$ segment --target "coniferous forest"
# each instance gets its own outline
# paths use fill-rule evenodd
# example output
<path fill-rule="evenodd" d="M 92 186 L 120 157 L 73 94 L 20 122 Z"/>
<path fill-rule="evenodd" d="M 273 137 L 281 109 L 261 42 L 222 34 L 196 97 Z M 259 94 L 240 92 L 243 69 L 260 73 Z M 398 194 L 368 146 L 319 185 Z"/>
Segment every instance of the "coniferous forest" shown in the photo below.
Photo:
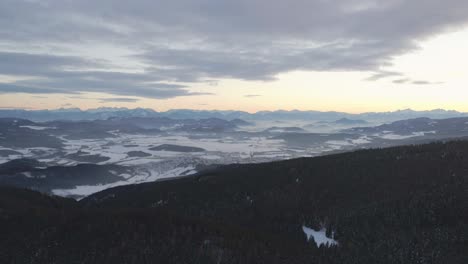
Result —
<path fill-rule="evenodd" d="M 356 264 L 435 263 L 464 264 L 468 262 L 468 141 L 453 141 L 430 144 L 367 150 L 312 158 L 305 158 L 261 164 L 223 166 L 188 177 L 109 189 L 78 201 L 5 186 L 0 188 L 0 263 L 175 263 L 279 263 Z M 333 237 L 339 244 L 330 246 L 318 246 L 313 240 L 307 241 L 303 226 L 319 230 L 325 228 L 328 237 Z"/>

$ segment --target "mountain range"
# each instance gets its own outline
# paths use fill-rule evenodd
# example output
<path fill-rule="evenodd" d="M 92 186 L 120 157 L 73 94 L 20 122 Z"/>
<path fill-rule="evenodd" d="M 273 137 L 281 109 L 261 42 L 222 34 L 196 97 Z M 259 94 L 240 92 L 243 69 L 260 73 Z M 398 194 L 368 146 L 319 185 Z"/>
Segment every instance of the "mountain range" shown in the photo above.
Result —
<path fill-rule="evenodd" d="M 34 121 L 69 120 L 86 120 L 107 119 L 113 117 L 165 117 L 175 119 L 201 119 L 216 118 L 228 120 L 238 119 L 249 120 L 267 120 L 271 121 L 284 120 L 331 121 L 342 119 L 362 119 L 366 121 L 379 122 L 386 122 L 423 117 L 433 118 L 437 119 L 468 116 L 468 113 L 439 109 L 427 111 L 415 111 L 410 109 L 400 110 L 392 112 L 372 112 L 357 114 L 331 111 L 327 112 L 317 111 L 301 111 L 297 110 L 287 111 L 282 110 L 272 111 L 262 111 L 254 113 L 250 113 L 241 111 L 199 110 L 179 109 L 160 112 L 151 109 L 135 108 L 137 109 L 117 108 L 100 108 L 87 110 L 83 110 L 76 108 L 70 108 L 66 109 L 44 110 L 0 109 L 0 117 L 10 117 L 26 119 Z"/>

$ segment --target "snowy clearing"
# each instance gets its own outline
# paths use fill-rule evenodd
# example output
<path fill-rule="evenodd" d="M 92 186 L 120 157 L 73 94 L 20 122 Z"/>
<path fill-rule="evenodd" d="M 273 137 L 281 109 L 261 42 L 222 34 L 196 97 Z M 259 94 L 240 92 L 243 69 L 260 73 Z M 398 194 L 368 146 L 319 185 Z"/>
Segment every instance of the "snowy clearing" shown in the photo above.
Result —
<path fill-rule="evenodd" d="M 323 245 L 328 247 L 336 245 L 339 243 L 335 240 L 326 236 L 326 230 L 327 229 L 323 228 L 319 231 L 316 231 L 312 229 L 305 226 L 302 227 L 304 234 L 305 232 L 308 241 L 312 240 L 313 239 L 317 245 L 317 246 L 321 246 Z"/>

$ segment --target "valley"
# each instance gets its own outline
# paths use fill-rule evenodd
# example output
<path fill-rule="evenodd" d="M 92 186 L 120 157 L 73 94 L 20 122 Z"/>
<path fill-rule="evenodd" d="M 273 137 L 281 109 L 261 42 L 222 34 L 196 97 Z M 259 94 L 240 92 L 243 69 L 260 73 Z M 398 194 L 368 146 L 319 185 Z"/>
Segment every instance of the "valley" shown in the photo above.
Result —
<path fill-rule="evenodd" d="M 129 118 L 110 118 L 106 120 L 33 122 L 29 120 L 10 118 L 0 119 L 0 183 L 29 188 L 67 197 L 79 199 L 96 192 L 112 187 L 154 181 L 167 178 L 191 175 L 219 165 L 251 163 L 258 163 L 324 155 L 360 149 L 377 148 L 428 142 L 466 137 L 468 133 L 468 118 L 435 119 L 425 118 L 412 119 L 368 127 L 352 127 L 357 123 L 362 125 L 364 121 L 338 120 L 339 125 L 334 122 L 316 121 L 318 132 L 310 125 L 311 121 L 254 122 L 236 119 L 230 121 L 216 118 L 200 119 L 183 119 L 131 117 Z M 96 165 L 88 169 L 94 175 L 98 174 L 102 177 L 93 178 L 74 173 L 77 167 L 83 164 Z M 69 175 L 66 185 L 53 175 L 55 168 L 59 168 Z M 22 162 L 14 163 L 18 160 L 30 161 L 37 165 L 24 167 Z M 325 122 L 329 125 L 328 132 L 319 132 Z M 272 123 L 276 125 L 265 129 L 265 125 Z M 4 167 L 8 167 L 9 171 L 5 172 Z"/>

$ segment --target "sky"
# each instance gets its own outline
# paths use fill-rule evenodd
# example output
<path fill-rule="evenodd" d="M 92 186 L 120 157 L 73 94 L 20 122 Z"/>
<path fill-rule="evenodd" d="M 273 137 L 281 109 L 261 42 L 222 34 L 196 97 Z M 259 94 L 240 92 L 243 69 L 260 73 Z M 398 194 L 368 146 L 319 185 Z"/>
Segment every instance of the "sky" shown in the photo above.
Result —
<path fill-rule="evenodd" d="M 171 109 L 206 109 L 255 111 L 284 109 L 339 111 L 355 113 L 374 111 L 390 111 L 409 108 L 423 110 L 441 108 L 468 112 L 468 0 L 271 0 L 175 0 L 171 1 L 151 0 L 0 0 L 0 108 L 47 109 L 78 107 L 84 109 L 103 107 L 151 108 L 160 111 Z"/>

